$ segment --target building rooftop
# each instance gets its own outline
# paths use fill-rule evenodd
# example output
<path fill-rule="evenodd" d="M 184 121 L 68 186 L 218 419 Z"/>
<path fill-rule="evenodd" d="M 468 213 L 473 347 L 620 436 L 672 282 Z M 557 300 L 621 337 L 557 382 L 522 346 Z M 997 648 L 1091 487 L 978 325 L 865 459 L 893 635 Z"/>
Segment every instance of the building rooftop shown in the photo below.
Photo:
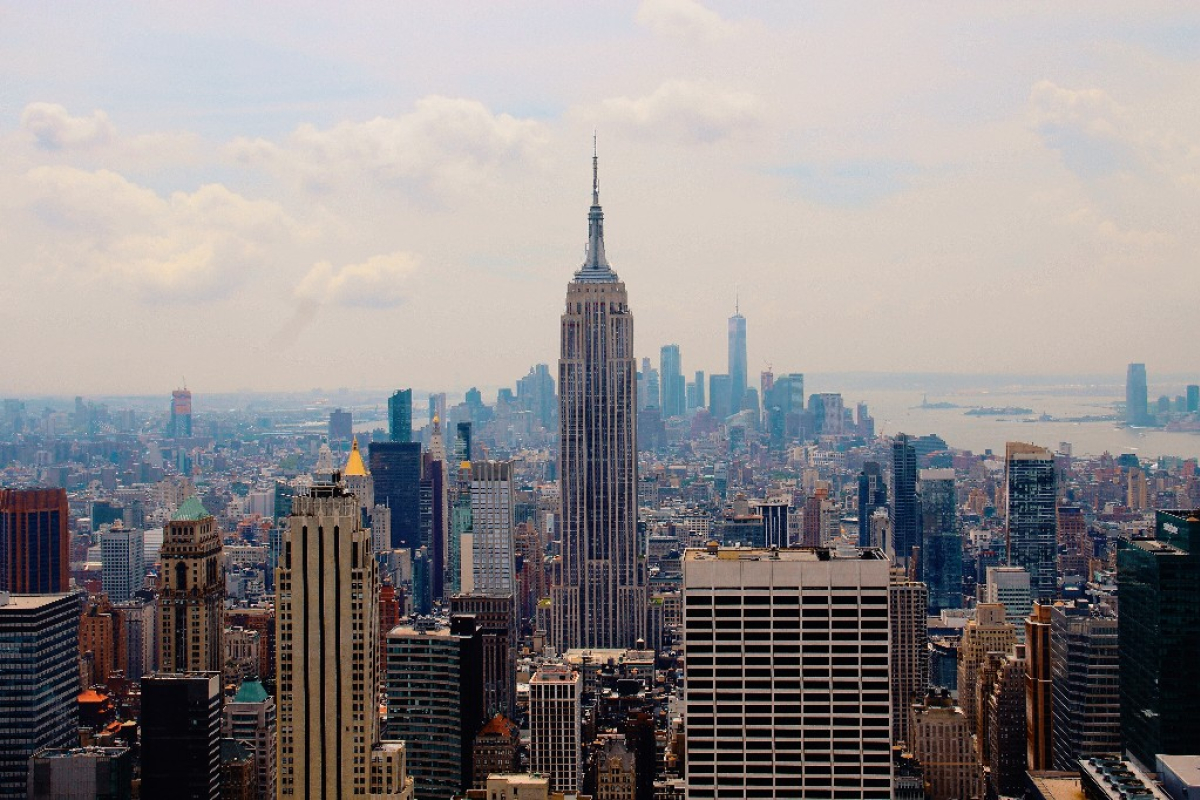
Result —
<path fill-rule="evenodd" d="M 267 700 L 269 696 L 261 682 L 256 680 L 247 680 L 242 683 L 234 697 L 233 702 L 240 703 L 258 703 Z"/>
<path fill-rule="evenodd" d="M 0 592 L 0 614 L 5 610 L 19 611 L 24 610 L 34 610 L 44 607 L 69 596 L 65 593 L 55 594 L 11 594 L 7 592 Z"/>
<path fill-rule="evenodd" d="M 887 560 L 882 550 L 875 548 L 860 549 L 855 547 L 845 548 L 773 548 L 731 547 L 719 546 L 711 543 L 705 548 L 689 548 L 685 550 L 684 559 L 691 561 L 765 561 L 814 562 L 835 560 Z"/>
<path fill-rule="evenodd" d="M 343 477 L 364 477 L 370 474 L 362 457 L 359 447 L 357 437 L 353 437 L 352 447 L 346 463 L 342 472 Z"/>
<path fill-rule="evenodd" d="M 1082 778 L 1106 797 L 1118 800 L 1170 800 L 1169 796 L 1161 790 L 1149 776 L 1133 763 L 1116 758 L 1104 757 L 1094 757 L 1079 760 Z"/>
<path fill-rule="evenodd" d="M 204 507 L 198 498 L 194 495 L 185 500 L 183 503 L 172 517 L 172 521 L 197 521 L 212 516 Z"/>

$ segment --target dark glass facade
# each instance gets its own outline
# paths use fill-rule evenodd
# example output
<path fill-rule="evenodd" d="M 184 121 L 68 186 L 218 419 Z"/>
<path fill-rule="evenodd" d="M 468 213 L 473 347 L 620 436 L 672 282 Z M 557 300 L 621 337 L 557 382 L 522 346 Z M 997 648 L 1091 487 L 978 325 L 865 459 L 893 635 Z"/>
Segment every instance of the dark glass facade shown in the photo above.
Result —
<path fill-rule="evenodd" d="M 16 593 L 49 594 L 69 591 L 69 565 L 68 504 L 66 491 L 62 489 L 0 489 L 0 590 Z"/>
<path fill-rule="evenodd" d="M 891 523 L 892 521 L 894 549 L 898 563 L 907 564 L 914 547 L 920 546 L 919 533 L 919 510 L 916 492 L 917 466 L 916 452 L 907 434 L 899 434 L 893 443 Z"/>
<path fill-rule="evenodd" d="M 929 587 L 929 614 L 937 615 L 944 609 L 963 608 L 962 575 L 962 542 L 957 509 L 955 484 L 952 470 L 942 470 L 922 470 L 919 485 L 921 578 Z"/>
<path fill-rule="evenodd" d="M 191 673 L 187 674 L 160 674 L 143 677 L 141 730 L 142 766 L 141 797 L 145 800 L 217 800 L 220 796 L 220 759 L 221 683 L 219 673 Z"/>
<path fill-rule="evenodd" d="M 373 478 L 376 503 L 391 508 L 391 549 L 407 548 L 413 551 L 422 545 L 422 531 L 420 515 L 421 447 L 418 442 L 372 442 L 369 447 L 369 467 Z"/>
<path fill-rule="evenodd" d="M 870 519 L 875 510 L 887 507 L 888 497 L 886 484 L 880 464 L 872 461 L 864 462 L 863 468 L 858 477 L 858 547 L 871 547 L 870 534 Z"/>
<path fill-rule="evenodd" d="M 412 441 L 412 389 L 402 389 L 395 392 L 389 397 L 388 404 L 389 437 L 391 442 L 399 442 L 406 443 Z"/>
<path fill-rule="evenodd" d="M 1128 750 L 1144 765 L 1154 765 L 1156 754 L 1200 754 L 1200 627 L 1200 511 L 1158 511 L 1155 539 L 1136 538 L 1122 541 L 1118 553 L 1120 687 L 1122 738 Z"/>

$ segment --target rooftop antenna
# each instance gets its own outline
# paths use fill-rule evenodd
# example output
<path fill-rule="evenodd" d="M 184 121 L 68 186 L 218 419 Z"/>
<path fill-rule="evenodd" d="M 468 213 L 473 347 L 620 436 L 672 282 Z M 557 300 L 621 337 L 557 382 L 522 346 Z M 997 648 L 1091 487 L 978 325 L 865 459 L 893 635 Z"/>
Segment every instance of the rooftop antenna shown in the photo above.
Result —
<path fill-rule="evenodd" d="M 597 134 L 594 128 L 593 135 L 593 205 L 599 205 L 598 169 L 598 161 Z"/>

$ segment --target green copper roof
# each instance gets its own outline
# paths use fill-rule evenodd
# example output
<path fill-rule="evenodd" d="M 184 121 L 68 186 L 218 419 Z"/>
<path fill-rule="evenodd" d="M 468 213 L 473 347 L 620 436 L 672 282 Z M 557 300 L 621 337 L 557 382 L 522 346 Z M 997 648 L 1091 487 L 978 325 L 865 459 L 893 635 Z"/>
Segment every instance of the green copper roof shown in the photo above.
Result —
<path fill-rule="evenodd" d="M 191 496 L 182 504 L 172 518 L 172 521 L 196 521 L 212 516 L 204 507 L 196 496 Z"/>
<path fill-rule="evenodd" d="M 255 703 L 262 702 L 268 699 L 268 694 L 260 681 L 254 680 L 248 680 L 243 682 L 236 693 L 233 702 L 244 703 Z"/>

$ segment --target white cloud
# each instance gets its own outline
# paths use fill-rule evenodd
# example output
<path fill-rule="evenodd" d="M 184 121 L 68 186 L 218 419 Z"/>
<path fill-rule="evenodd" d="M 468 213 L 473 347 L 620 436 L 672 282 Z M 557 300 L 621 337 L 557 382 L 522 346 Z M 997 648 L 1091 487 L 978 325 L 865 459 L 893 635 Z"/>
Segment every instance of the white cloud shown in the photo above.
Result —
<path fill-rule="evenodd" d="M 764 109 L 761 99 L 755 94 L 707 83 L 669 79 L 650 94 L 635 98 L 617 97 L 603 100 L 601 113 L 610 120 L 649 132 L 666 133 L 679 139 L 709 142 L 724 138 L 739 130 L 755 126 L 762 120 Z"/>
<path fill-rule="evenodd" d="M 200 301 L 225 296 L 271 261 L 271 251 L 282 242 L 304 234 L 275 202 L 247 199 L 218 184 L 207 184 L 192 192 L 175 192 L 166 198 L 109 170 L 91 172 L 64 166 L 42 166 L 25 173 L 18 188 L 24 214 L 32 229 L 27 231 L 41 242 L 32 258 L 33 265 L 56 272 L 68 281 L 132 292 L 140 299 L 152 303 L 167 301 Z"/>
<path fill-rule="evenodd" d="M 656 34 L 709 42 L 721 39 L 732 33 L 734 26 L 712 10 L 693 0 L 643 0 L 638 9 L 636 16 L 637 22 L 653 30 Z"/>
<path fill-rule="evenodd" d="M 403 303 L 407 295 L 408 279 L 417 268 L 418 260 L 414 255 L 406 252 L 393 253 L 373 256 L 363 263 L 345 265 L 337 269 L 328 261 L 315 264 L 296 287 L 295 295 L 298 300 L 361 308 L 391 308 Z"/>
<path fill-rule="evenodd" d="M 98 109 L 89 117 L 72 116 L 62 105 L 41 102 L 27 104 L 21 115 L 21 126 L 35 141 L 43 149 L 56 151 L 71 148 L 89 147 L 108 143 L 115 137 L 116 131 L 106 114 Z"/>
<path fill-rule="evenodd" d="M 308 190 L 321 191 L 367 182 L 444 195 L 469 191 L 483 183 L 499 168 L 534 160 L 547 139 L 541 123 L 490 112 L 482 102 L 433 96 L 418 101 L 413 112 L 392 118 L 379 117 L 365 122 L 344 122 L 324 130 L 306 124 L 299 127 L 281 144 L 262 139 L 237 139 L 228 150 L 236 161 L 292 176 Z"/>

